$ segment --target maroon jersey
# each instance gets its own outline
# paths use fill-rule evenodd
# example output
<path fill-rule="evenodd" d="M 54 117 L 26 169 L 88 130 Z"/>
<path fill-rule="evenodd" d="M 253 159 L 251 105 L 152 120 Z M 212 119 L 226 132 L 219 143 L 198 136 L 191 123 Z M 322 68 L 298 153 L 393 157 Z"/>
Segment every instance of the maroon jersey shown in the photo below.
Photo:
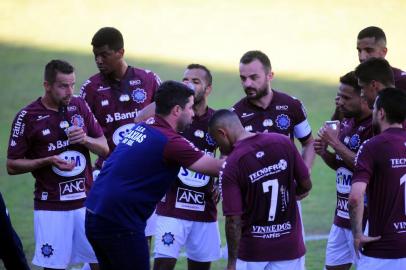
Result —
<path fill-rule="evenodd" d="M 47 109 L 42 103 L 40 98 L 30 104 L 24 108 L 17 114 L 13 123 L 9 142 L 8 153 L 8 159 L 34 159 L 47 157 L 55 155 L 59 155 L 61 158 L 75 162 L 76 166 L 72 171 L 62 171 L 54 166 L 47 166 L 32 171 L 32 174 L 36 180 L 35 184 L 34 199 L 34 209 L 39 210 L 71 210 L 83 207 L 83 203 L 87 193 L 92 183 L 91 162 L 89 152 L 87 148 L 79 144 L 69 145 L 67 136 L 65 131 L 69 126 L 76 125 L 80 127 L 91 137 L 97 138 L 103 136 L 102 130 L 85 102 L 80 97 L 73 97 L 69 105 L 65 108 L 60 110 L 59 112 Z"/>
<path fill-rule="evenodd" d="M 369 227 L 368 234 L 371 236 L 381 236 L 381 240 L 365 244 L 364 249 L 362 253 L 367 256 L 379 258 L 406 258 L 406 148 L 406 131 L 398 128 L 391 128 L 365 142 L 361 147 L 357 155 L 356 162 L 356 168 L 354 173 L 353 182 L 363 182 L 368 184 L 367 188 L 368 208 L 368 221 Z"/>
<path fill-rule="evenodd" d="M 212 193 L 214 178 L 209 176 L 192 171 L 182 166 L 177 178 L 165 196 L 157 206 L 156 212 L 157 214 L 186 220 L 206 222 L 212 222 L 217 220 L 217 213 L 216 204 L 212 197 Z M 214 156 L 217 145 L 208 133 L 208 122 L 214 112 L 210 107 L 202 117 L 195 116 L 191 125 L 188 129 L 184 131 L 182 135 L 206 154 Z"/>
<path fill-rule="evenodd" d="M 160 83 L 159 77 L 151 71 L 136 68 L 129 66 L 123 79 L 120 81 L 109 78 L 100 73 L 93 76 L 86 81 L 81 88 L 80 95 L 86 100 L 95 116 L 102 127 L 111 152 L 112 152 L 118 143 L 131 129 L 134 125 L 134 118 L 139 110 L 141 110 L 153 101 L 155 93 Z M 105 158 L 99 157 L 95 164 L 100 169 Z"/>
<path fill-rule="evenodd" d="M 225 216 L 241 215 L 242 221 L 242 234 L 239 246 L 238 258 L 247 261 L 267 261 L 288 260 L 298 258 L 305 254 L 305 248 L 303 240 L 301 220 L 298 211 L 295 193 L 296 185 L 294 179 L 299 182 L 309 178 L 308 170 L 295 146 L 287 137 L 279 134 L 264 134 L 260 133 L 246 139 L 239 141 L 235 144 L 234 149 L 227 159 L 223 169 L 220 173 L 220 184 L 223 200 L 223 211 Z"/>
<path fill-rule="evenodd" d="M 353 170 L 349 168 L 339 155 L 337 153 L 336 158 L 337 164 L 336 175 L 337 202 L 334 220 L 334 224 L 340 227 L 351 229 L 349 218 L 348 200 L 352 182 Z M 372 127 L 372 116 L 370 116 L 359 123 L 355 122 L 353 118 L 343 120 L 340 126 L 341 127 L 339 135 L 340 140 L 347 148 L 356 153 L 363 142 L 373 136 Z"/>
<path fill-rule="evenodd" d="M 392 70 L 394 75 L 395 87 L 405 90 L 406 90 L 406 72 L 397 68 L 392 67 Z"/>
<path fill-rule="evenodd" d="M 294 136 L 300 140 L 306 140 L 311 134 L 311 128 L 307 120 L 305 108 L 299 100 L 288 95 L 272 89 L 273 94 L 272 101 L 266 109 L 261 108 L 254 105 L 245 97 L 233 106 L 232 110 L 234 110 L 239 117 L 242 124 L 247 131 L 258 132 L 275 132 L 289 136 L 293 140 Z"/>

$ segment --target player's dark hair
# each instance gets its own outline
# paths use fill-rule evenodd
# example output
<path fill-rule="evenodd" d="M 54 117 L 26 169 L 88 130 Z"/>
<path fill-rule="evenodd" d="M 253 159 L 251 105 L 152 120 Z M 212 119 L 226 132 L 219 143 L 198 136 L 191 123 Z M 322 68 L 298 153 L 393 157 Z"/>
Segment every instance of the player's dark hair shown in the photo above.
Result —
<path fill-rule="evenodd" d="M 213 114 L 209 121 L 208 125 L 209 129 L 213 129 L 216 127 L 225 123 L 232 125 L 233 125 L 233 122 L 241 123 L 236 113 L 230 110 L 226 109 L 219 109 Z"/>
<path fill-rule="evenodd" d="M 57 73 L 59 72 L 65 74 L 70 74 L 74 72 L 74 67 L 69 63 L 63 60 L 51 60 L 50 62 L 46 64 L 44 72 L 44 81 L 46 81 L 51 84 L 55 83 Z"/>
<path fill-rule="evenodd" d="M 255 60 L 256 60 L 260 61 L 264 68 L 266 72 L 268 72 L 272 69 L 270 60 L 269 59 L 267 55 L 262 52 L 258 50 L 252 50 L 254 51 L 250 51 L 246 52 L 242 57 L 241 56 L 240 63 L 244 64 L 248 64 Z"/>
<path fill-rule="evenodd" d="M 187 69 L 200 69 L 204 71 L 205 71 L 205 78 L 208 84 L 208 85 L 212 85 L 212 75 L 210 71 L 206 66 L 199 64 L 189 64 L 187 67 Z"/>
<path fill-rule="evenodd" d="M 375 105 L 377 110 L 382 108 L 385 112 L 387 122 L 391 124 L 396 123 L 403 123 L 406 118 L 406 91 L 398 88 L 386 88 L 378 93 Z"/>
<path fill-rule="evenodd" d="M 379 58 L 370 58 L 357 66 L 355 70 L 355 76 L 362 82 L 368 84 L 372 81 L 377 81 L 381 83 L 387 87 L 394 87 L 394 76 L 393 71 L 389 63 L 385 59 Z"/>
<path fill-rule="evenodd" d="M 111 49 L 115 51 L 119 51 L 118 50 L 123 48 L 124 46 L 124 42 L 123 37 L 120 31 L 115 28 L 111 27 L 103 27 L 96 32 L 92 39 L 91 45 L 96 48 L 101 47 L 106 45 Z"/>
<path fill-rule="evenodd" d="M 184 109 L 186 104 L 189 102 L 189 97 L 194 95 L 194 91 L 184 84 L 179 82 L 173 81 L 164 81 L 159 87 L 155 95 L 156 108 L 155 113 L 161 115 L 165 116 L 170 114 L 171 110 L 177 105 Z"/>
<path fill-rule="evenodd" d="M 360 31 L 357 38 L 358 40 L 366 38 L 371 38 L 372 36 L 375 40 L 375 43 L 379 42 L 383 42 L 386 46 L 386 36 L 384 32 L 381 28 L 374 26 L 369 26 Z"/>
<path fill-rule="evenodd" d="M 357 78 L 354 71 L 352 71 L 340 77 L 339 82 L 340 80 L 340 83 L 347 85 L 352 87 L 357 94 L 361 94 L 361 87 L 359 87 Z"/>

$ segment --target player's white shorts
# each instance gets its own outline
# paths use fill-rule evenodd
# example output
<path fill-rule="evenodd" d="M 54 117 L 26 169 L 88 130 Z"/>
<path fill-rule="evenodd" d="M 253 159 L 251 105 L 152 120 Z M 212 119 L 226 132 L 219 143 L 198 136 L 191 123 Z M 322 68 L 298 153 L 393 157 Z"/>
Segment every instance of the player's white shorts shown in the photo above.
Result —
<path fill-rule="evenodd" d="M 397 270 L 406 269 L 406 258 L 394 259 L 386 259 L 370 257 L 360 254 L 360 258 L 357 265 L 357 270 L 382 270 L 380 269 Z"/>
<path fill-rule="evenodd" d="M 34 257 L 32 263 L 35 265 L 48 268 L 65 269 L 71 264 L 84 263 L 97 263 L 97 259 L 85 234 L 85 208 L 81 208 L 76 210 L 64 211 L 54 211 L 34 210 L 34 223 L 35 249 Z"/>
<path fill-rule="evenodd" d="M 237 258 L 236 266 L 236 270 L 305 270 L 305 263 L 304 256 L 297 259 L 289 260 L 278 261 L 260 262 L 249 262 L 238 259 Z"/>
<path fill-rule="evenodd" d="M 190 260 L 201 262 L 209 262 L 217 260 L 221 257 L 221 243 L 218 225 L 218 222 L 206 222 L 190 221 L 157 215 L 157 228 L 155 236 L 154 258 L 178 258 L 181 248 L 185 247 L 187 256 Z"/>
<path fill-rule="evenodd" d="M 351 230 L 340 227 L 333 224 L 331 228 L 327 243 L 326 252 L 326 259 L 325 264 L 328 266 L 334 266 L 346 264 L 354 264 L 357 262 L 353 244 L 353 236 Z"/>
<path fill-rule="evenodd" d="M 156 231 L 157 221 L 157 215 L 155 211 L 154 211 L 151 216 L 147 219 L 145 231 L 145 236 L 154 236 Z"/>

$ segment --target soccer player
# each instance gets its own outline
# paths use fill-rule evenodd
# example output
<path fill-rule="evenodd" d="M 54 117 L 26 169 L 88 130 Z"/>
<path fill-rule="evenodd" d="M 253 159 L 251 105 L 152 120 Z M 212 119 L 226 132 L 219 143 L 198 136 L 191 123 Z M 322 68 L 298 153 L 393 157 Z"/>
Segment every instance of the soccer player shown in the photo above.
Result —
<path fill-rule="evenodd" d="M 73 96 L 75 81 L 74 68 L 67 62 L 60 60 L 52 60 L 46 65 L 44 75 L 44 84 L 45 94 L 18 112 L 12 125 L 8 151 L 7 168 L 9 174 L 19 174 L 31 172 L 35 179 L 34 204 L 34 215 L 35 251 L 33 264 L 49 269 L 64 269 L 69 265 L 83 262 L 96 263 L 96 258 L 92 249 L 85 236 L 84 225 L 85 212 L 84 203 L 92 182 L 92 170 L 89 150 L 94 153 L 101 156 L 107 155 L 109 151 L 107 143 L 100 126 L 87 105 L 81 98 Z"/>
<path fill-rule="evenodd" d="M 155 235 L 154 264 L 154 269 L 174 269 L 181 248 L 185 246 L 188 259 L 188 269 L 210 269 L 211 261 L 219 259 L 221 255 L 220 246 L 220 237 L 217 220 L 216 198 L 212 195 L 215 188 L 214 178 L 194 172 L 182 167 L 166 195 L 157 205 L 157 230 Z M 190 141 L 207 155 L 214 156 L 217 145 L 208 133 L 208 121 L 215 111 L 207 105 L 207 99 L 212 90 L 212 74 L 205 66 L 198 64 L 192 64 L 186 67 L 183 77 L 183 82 L 194 86 L 194 115 L 192 123 L 181 135 Z"/>
<path fill-rule="evenodd" d="M 262 51 L 248 51 L 241 57 L 239 68 L 241 83 L 244 89 L 246 96 L 233 106 L 232 110 L 236 112 L 246 130 L 254 132 L 274 132 L 286 135 L 293 141 L 294 137 L 298 139 L 302 147 L 302 156 L 310 171 L 315 157 L 313 145 L 313 138 L 311 132 L 311 128 L 308 122 L 305 109 L 301 101 L 282 92 L 272 89 L 271 82 L 274 76 L 269 58 Z"/>
<path fill-rule="evenodd" d="M 119 30 L 112 27 L 103 27 L 96 32 L 92 39 L 93 52 L 99 73 L 95 74 L 86 81 L 81 88 L 80 94 L 87 102 L 103 129 L 104 135 L 106 136 L 111 153 L 119 142 L 131 129 L 134 125 L 134 119 L 140 111 L 154 100 L 155 93 L 160 83 L 159 77 L 151 71 L 129 66 L 124 59 L 124 44 L 123 37 Z M 146 235 L 150 237 L 155 233 L 155 213 L 150 218 L 146 231 Z M 95 165 L 94 175 L 96 178 L 103 164 L 107 157 L 99 156 Z M 143 112 L 148 115 L 153 114 L 153 112 Z"/>
<path fill-rule="evenodd" d="M 30 270 L 24 253 L 23 248 L 21 241 L 19 237 L 15 231 L 11 223 L 8 212 L 1 193 L 0 194 L 0 244 L 0 259 L 4 262 L 4 267 L 8 270 L 13 270 L 17 269 L 24 270 Z"/>
<path fill-rule="evenodd" d="M 315 140 L 314 146 L 317 153 L 329 167 L 336 171 L 336 178 L 337 200 L 334 222 L 331 228 L 327 243 L 326 254 L 326 269 L 345 270 L 350 268 L 352 264 L 356 263 L 356 257 L 353 248 L 353 240 L 349 218 L 348 205 L 348 199 L 354 167 L 355 155 L 361 144 L 372 136 L 372 113 L 368 106 L 367 102 L 361 97 L 361 89 L 358 85 L 358 81 L 353 72 L 349 72 L 340 78 L 340 84 L 338 94 L 338 107 L 340 111 L 345 117 L 335 130 L 326 124 L 320 129 L 319 134 L 320 138 Z M 333 147 L 334 152 L 327 151 L 327 146 Z"/>
<path fill-rule="evenodd" d="M 374 106 L 373 115 L 373 124 L 381 133 L 367 141 L 363 144 L 357 154 L 356 163 L 349 200 L 350 217 L 354 241 L 354 247 L 357 254 L 361 251 L 360 259 L 357 266 L 357 270 L 394 269 L 406 269 L 406 211 L 405 207 L 406 195 L 406 132 L 401 127 L 406 118 L 406 93 L 402 90 L 394 88 L 389 88 L 379 92 Z M 362 222 L 364 211 L 364 196 L 366 192 L 368 200 L 367 225 L 365 236 L 362 230 Z"/>
<path fill-rule="evenodd" d="M 146 220 L 152 213 L 159 200 L 163 197 L 178 174 L 181 166 L 194 171 L 212 176 L 217 176 L 222 165 L 222 161 L 205 154 L 178 133 L 191 124 L 193 115 L 194 91 L 181 82 L 167 81 L 160 85 L 155 97 L 156 109 L 156 114 L 153 121 L 143 122 L 132 128 L 118 145 L 102 169 L 94 185 L 86 202 L 88 210 L 86 220 L 86 233 L 96 253 L 101 269 L 119 269 L 124 270 L 136 268 L 142 270 L 149 269 L 149 258 L 147 244 L 144 233 Z M 167 235 L 163 239 L 169 243 L 171 236 Z"/>
<path fill-rule="evenodd" d="M 395 83 L 394 76 L 392 69 L 389 64 L 385 59 L 379 58 L 370 58 L 357 66 L 355 70 L 355 74 L 358 79 L 358 83 L 362 90 L 362 94 L 368 102 L 370 109 L 372 109 L 378 92 L 386 88 L 390 87 L 394 87 Z"/>
<path fill-rule="evenodd" d="M 379 58 L 384 59 L 386 56 L 388 50 L 386 44 L 386 36 L 384 32 L 381 28 L 374 26 L 370 26 L 365 28 L 360 31 L 357 37 L 357 47 L 359 62 L 362 63 L 371 58 Z M 406 90 L 406 72 L 403 71 L 397 68 L 391 67 L 392 71 L 394 75 L 394 83 L 396 87 L 401 88 Z M 332 117 L 332 120 L 342 120 L 343 116 L 339 114 L 337 107 Z"/>
<path fill-rule="evenodd" d="M 219 110 L 213 116 L 209 123 L 209 131 L 218 144 L 222 153 L 229 154 L 220 174 L 220 187 L 223 200 L 223 211 L 226 218 L 225 228 L 228 247 L 228 260 L 227 269 L 239 269 L 243 270 L 254 269 L 304 269 L 304 260 L 305 248 L 302 233 L 301 221 L 295 196 L 302 196 L 308 193 L 311 188 L 311 182 L 308 169 L 295 146 L 288 137 L 274 133 L 252 133 L 245 130 L 236 114 L 228 110 Z"/>

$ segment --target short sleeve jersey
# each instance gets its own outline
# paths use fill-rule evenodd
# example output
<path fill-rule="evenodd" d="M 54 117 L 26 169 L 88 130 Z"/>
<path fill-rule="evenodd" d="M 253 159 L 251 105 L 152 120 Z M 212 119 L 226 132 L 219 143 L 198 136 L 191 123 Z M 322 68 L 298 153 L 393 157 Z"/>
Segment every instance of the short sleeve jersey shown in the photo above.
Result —
<path fill-rule="evenodd" d="M 162 200 L 158 204 L 156 210 L 157 214 L 187 220 L 205 222 L 212 222 L 217 220 L 217 213 L 216 204 L 212 197 L 212 191 L 214 182 L 214 178 L 209 176 L 192 171 L 182 166 L 176 178 L 176 179 Z M 217 146 L 215 142 L 208 133 L 208 122 L 215 111 L 209 107 L 205 114 L 201 116 L 195 116 L 190 127 L 181 134 L 207 155 L 214 156 Z"/>
<path fill-rule="evenodd" d="M 272 100 L 268 107 L 264 109 L 254 105 L 245 97 L 233 106 L 232 110 L 234 110 L 240 119 L 241 123 L 247 131 L 258 132 L 275 132 L 289 136 L 293 141 L 294 137 L 300 140 L 306 140 L 311 134 L 311 128 L 307 119 L 306 111 L 301 101 L 286 94 L 272 89 L 273 95 Z"/>
<path fill-rule="evenodd" d="M 189 141 L 174 131 L 171 127 L 163 118 L 156 116 L 154 124 L 141 123 L 133 127 L 123 138 L 106 162 L 92 188 L 86 203 L 88 209 L 98 215 L 129 229 L 139 229 L 145 226 L 145 222 L 154 210 L 157 203 L 163 196 L 177 176 L 181 166 L 188 167 L 205 155 Z"/>
<path fill-rule="evenodd" d="M 339 155 L 336 155 L 337 166 L 336 171 L 336 179 L 337 201 L 334 222 L 335 225 L 344 228 L 351 229 L 349 217 L 348 200 L 352 182 L 353 170 L 349 168 Z M 340 141 L 351 151 L 356 153 L 363 142 L 372 137 L 373 134 L 372 129 L 372 116 L 370 116 L 358 123 L 352 118 L 347 118 L 342 121 L 339 136 Z"/>
<path fill-rule="evenodd" d="M 405 90 L 406 90 L 406 72 L 397 68 L 392 67 L 392 70 L 394 75 L 395 87 Z"/>
<path fill-rule="evenodd" d="M 308 170 L 298 151 L 288 137 L 279 134 L 271 133 L 262 134 L 260 133 L 236 143 L 234 149 L 227 159 L 223 169 L 220 173 L 220 184 L 223 201 L 223 211 L 225 216 L 236 215 L 241 215 L 242 221 L 242 234 L 239 246 L 238 258 L 247 261 L 270 261 L 289 260 L 301 257 L 306 253 L 303 240 L 301 220 L 298 211 L 295 193 L 296 184 L 294 180 L 301 182 L 309 178 Z"/>
<path fill-rule="evenodd" d="M 42 103 L 40 98 L 30 104 L 17 113 L 12 126 L 8 150 L 8 159 L 37 159 L 57 155 L 63 159 L 75 162 L 75 168 L 71 171 L 61 171 L 57 167 L 49 165 L 35 170 L 31 172 L 35 179 L 34 204 L 34 209 L 39 210 L 70 210 L 82 207 L 87 193 L 92 183 L 91 163 L 88 149 L 80 144 L 69 145 L 67 136 L 65 130 L 72 125 L 76 125 L 80 127 L 91 137 L 97 138 L 103 136 L 102 130 L 85 102 L 80 97 L 73 97 L 69 105 L 58 112 L 46 108 Z"/>
<path fill-rule="evenodd" d="M 362 253 L 370 257 L 394 259 L 406 257 L 406 192 L 406 131 L 399 128 L 389 128 L 382 133 L 372 138 L 364 143 L 357 154 L 356 163 L 356 168 L 354 173 L 353 182 L 362 182 L 367 183 L 368 211 L 367 215 L 369 228 L 368 233 L 371 236 L 381 236 L 380 240 L 366 244 L 365 245 Z"/>
<path fill-rule="evenodd" d="M 93 76 L 86 81 L 81 88 L 80 95 L 86 100 L 95 116 L 102 127 L 108 143 L 111 152 L 113 151 L 117 144 L 134 125 L 134 119 L 138 112 L 152 102 L 156 91 L 160 83 L 159 77 L 153 72 L 129 66 L 124 77 L 121 81 L 114 80 L 100 73 Z M 96 163 L 97 168 L 101 168 L 104 158 L 99 157 Z"/>

